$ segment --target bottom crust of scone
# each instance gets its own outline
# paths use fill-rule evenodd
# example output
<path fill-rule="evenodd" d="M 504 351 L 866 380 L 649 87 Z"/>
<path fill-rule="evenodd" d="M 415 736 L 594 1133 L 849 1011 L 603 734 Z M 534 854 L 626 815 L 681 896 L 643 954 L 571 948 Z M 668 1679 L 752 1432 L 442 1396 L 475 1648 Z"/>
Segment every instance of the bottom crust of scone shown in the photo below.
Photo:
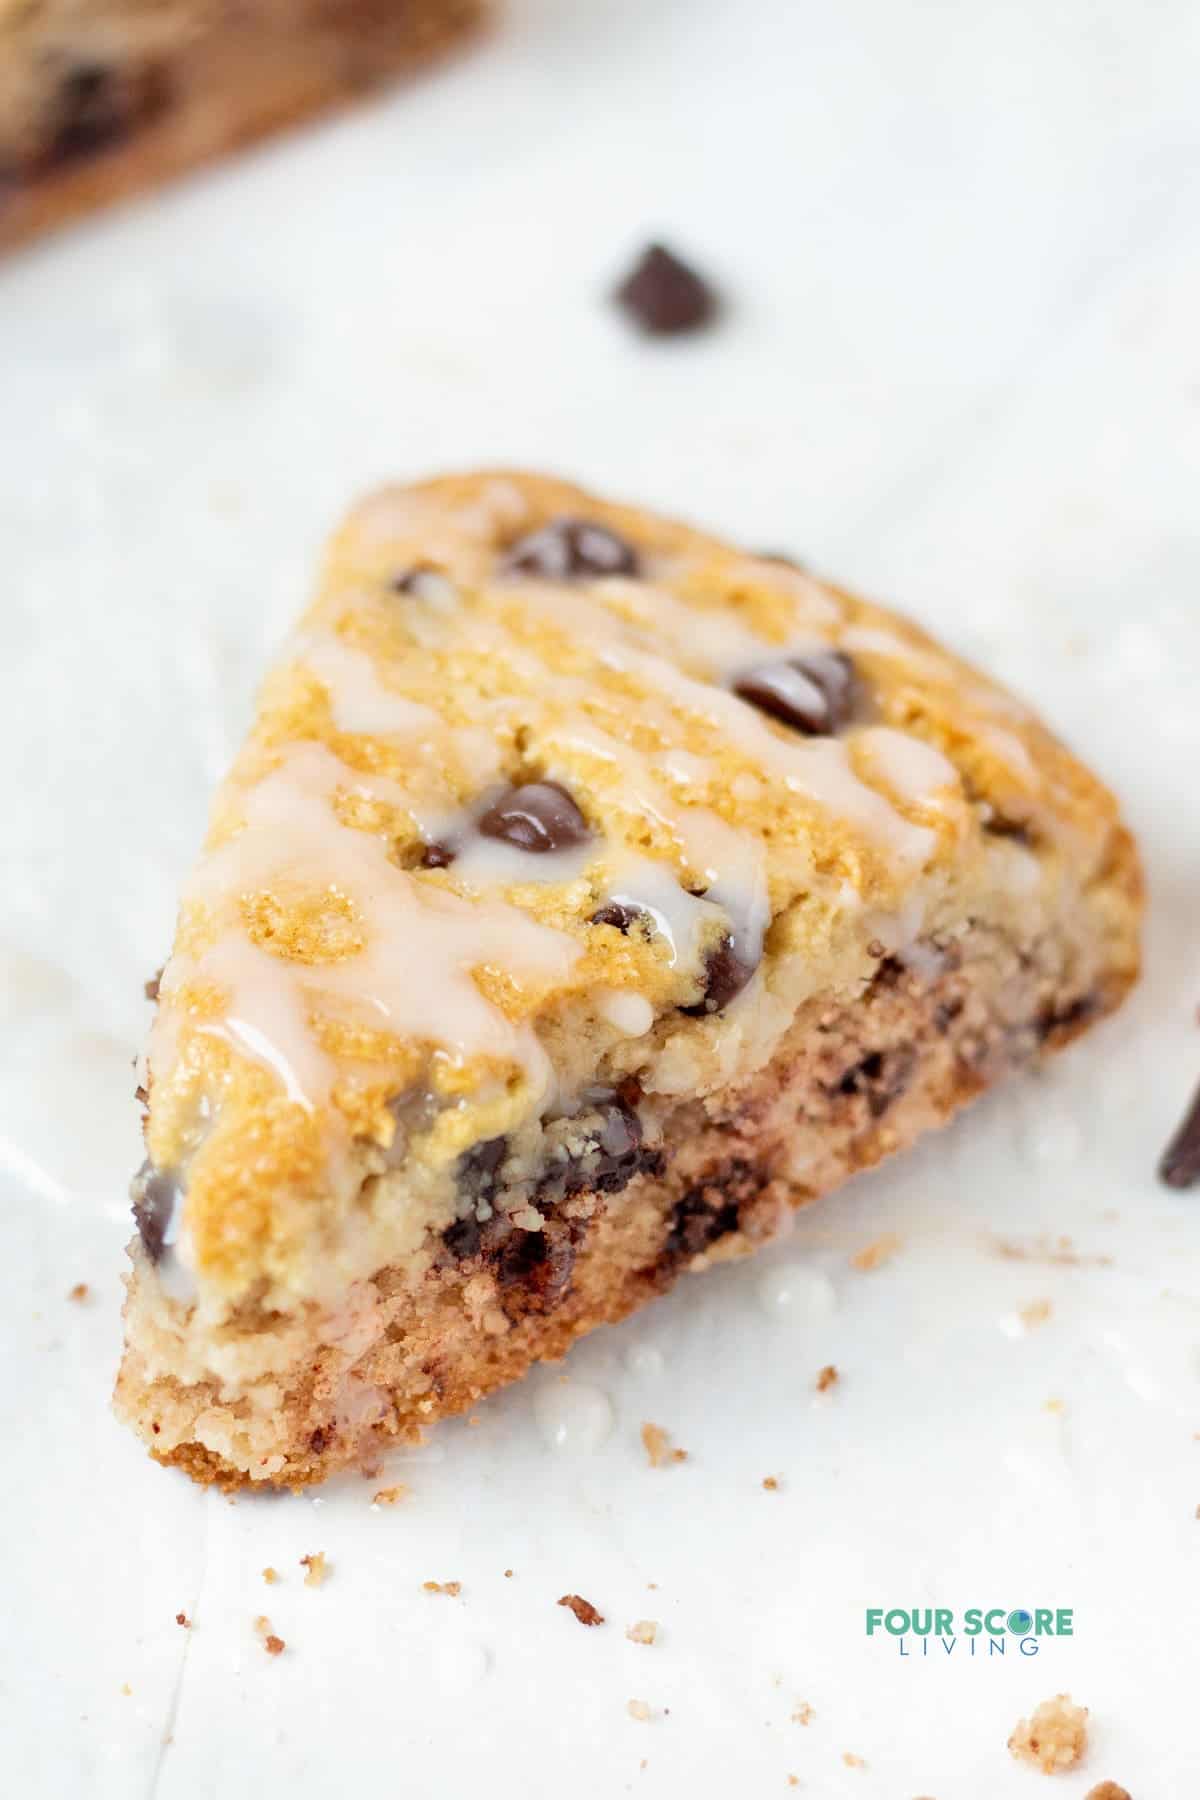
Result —
<path fill-rule="evenodd" d="M 576 1195 L 541 1231 L 488 1240 L 486 1233 L 449 1233 L 417 1286 L 405 1271 L 385 1268 L 359 1287 L 334 1321 L 314 1307 L 287 1324 L 286 1358 L 263 1347 L 279 1320 L 248 1315 L 220 1328 L 219 1342 L 198 1351 L 219 1376 L 180 1381 L 181 1314 L 136 1240 L 126 1313 L 129 1349 L 117 1384 L 116 1406 L 146 1439 L 154 1456 L 204 1482 L 299 1487 L 352 1464 L 372 1470 L 393 1440 L 419 1440 L 424 1426 L 471 1408 L 486 1394 L 523 1376 L 535 1362 L 558 1359 L 584 1334 L 625 1317 L 683 1275 L 752 1251 L 779 1232 L 792 1212 L 931 1130 L 1004 1075 L 1061 1047 L 1119 1004 L 1137 974 L 1137 952 L 1128 924 L 1136 916 L 1139 878 L 1131 844 L 1122 833 L 1103 877 L 1068 924 L 1029 942 L 978 920 L 950 943 L 921 944 L 903 960 L 884 955 L 866 992 L 850 1004 L 802 1006 L 769 1063 L 745 1081 L 707 1099 L 677 1101 L 663 1117 L 661 1139 L 622 1192 Z"/>
<path fill-rule="evenodd" d="M 11 247 L 94 209 L 139 192 L 321 112 L 345 104 L 426 63 L 483 21 L 485 0 L 423 0 L 417 5 L 379 5 L 376 0 L 282 0 L 254 0 L 197 26 L 194 7 L 166 8 L 146 36 L 146 8 L 124 8 L 115 0 L 82 23 L 65 8 L 6 44 L 10 80 L 23 100 L 34 94 L 25 158 L 0 136 L 0 248 Z"/>

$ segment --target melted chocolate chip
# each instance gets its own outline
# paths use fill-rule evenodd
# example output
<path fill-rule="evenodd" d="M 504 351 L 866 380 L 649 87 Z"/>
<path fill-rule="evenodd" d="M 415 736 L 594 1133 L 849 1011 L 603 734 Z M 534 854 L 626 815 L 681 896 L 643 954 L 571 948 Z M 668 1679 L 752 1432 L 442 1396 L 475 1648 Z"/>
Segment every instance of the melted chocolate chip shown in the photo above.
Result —
<path fill-rule="evenodd" d="M 175 1239 L 178 1213 L 182 1197 L 182 1187 L 175 1173 L 156 1169 L 148 1160 L 138 1172 L 131 1185 L 132 1210 L 138 1231 L 150 1261 L 157 1264 Z"/>
<path fill-rule="evenodd" d="M 474 1200 L 490 1200 L 495 1190 L 497 1173 L 508 1155 L 508 1140 L 503 1135 L 478 1143 L 460 1157 L 457 1165 L 456 1176 L 460 1192 Z"/>
<path fill-rule="evenodd" d="M 718 300 L 714 291 L 698 273 L 662 244 L 651 244 L 642 254 L 629 274 L 616 290 L 614 298 L 644 332 L 651 335 L 675 335 L 695 331 L 710 323 L 718 313 Z"/>
<path fill-rule="evenodd" d="M 702 1017 L 723 1011 L 734 998 L 743 991 L 750 981 L 758 964 L 748 964 L 737 954 L 733 937 L 727 934 L 716 947 L 707 954 L 704 973 L 704 993 L 701 1002 L 678 1009 L 688 1016 Z"/>
<path fill-rule="evenodd" d="M 584 843 L 591 836 L 586 821 L 568 792 L 557 783 L 540 781 L 525 784 L 512 789 L 493 804 L 478 822 L 478 830 L 484 836 L 502 841 L 538 855 Z"/>
<path fill-rule="evenodd" d="M 438 842 L 432 842 L 424 846 L 420 859 L 419 866 L 428 869 L 438 869 L 450 866 L 455 860 L 456 852 L 451 846 Z"/>
<path fill-rule="evenodd" d="M 844 1074 L 838 1084 L 837 1093 L 847 1097 L 864 1095 L 872 1119 L 879 1119 L 906 1090 L 917 1061 L 916 1051 L 910 1046 L 900 1046 L 885 1052 L 878 1051 L 870 1052 Z"/>
<path fill-rule="evenodd" d="M 854 696 L 854 674 L 852 662 L 843 652 L 818 651 L 811 654 L 761 666 L 748 671 L 733 684 L 733 691 L 741 698 L 781 722 L 808 735 L 832 735 L 850 718 Z"/>
<path fill-rule="evenodd" d="M 530 1313 L 544 1314 L 554 1309 L 565 1297 L 570 1288 L 576 1256 L 576 1235 L 568 1225 L 548 1224 L 540 1231 L 516 1233 L 502 1248 L 496 1262 L 496 1278 L 504 1296 L 503 1305 L 508 1318 L 516 1319 Z"/>
<path fill-rule="evenodd" d="M 47 155 L 50 162 L 65 162 L 94 153 L 122 139 L 138 124 L 159 110 L 167 97 L 167 84 L 162 70 L 150 64 L 122 66 L 96 61 L 81 61 L 68 66 L 59 80 L 54 102 L 53 132 Z"/>
<path fill-rule="evenodd" d="M 586 1144 L 561 1161 L 552 1162 L 540 1180 L 534 1198 L 540 1208 L 557 1206 L 562 1200 L 584 1191 L 612 1194 L 622 1191 L 638 1174 L 660 1168 L 661 1153 L 644 1148 L 641 1122 L 631 1103 L 614 1093 L 598 1101 L 593 1109 L 599 1116 L 599 1124 L 589 1127 Z"/>
<path fill-rule="evenodd" d="M 584 520 L 562 517 L 527 535 L 511 546 L 504 560 L 504 567 L 508 570 L 560 581 L 593 577 L 638 575 L 637 553 L 628 542 L 607 526 Z"/>
<path fill-rule="evenodd" d="M 1198 1088 L 1182 1121 L 1163 1154 L 1159 1164 L 1159 1177 L 1166 1185 L 1179 1190 L 1188 1188 L 1200 1181 L 1200 1088 Z"/>
<path fill-rule="evenodd" d="M 696 1187 L 686 1193 L 673 1210 L 663 1250 L 664 1256 L 671 1259 L 694 1256 L 709 1248 L 718 1238 L 738 1228 L 738 1207 L 735 1201 L 724 1201 L 709 1187 Z"/>
<path fill-rule="evenodd" d="M 630 928 L 638 918 L 644 916 L 643 909 L 635 905 L 611 900 L 591 915 L 590 923 L 608 925 L 614 928 L 623 935 L 627 935 Z"/>
<path fill-rule="evenodd" d="M 455 1222 L 443 1234 L 443 1242 L 448 1252 L 457 1260 L 468 1260 L 479 1255 L 482 1243 L 482 1228 L 472 1212 L 466 1217 Z"/>

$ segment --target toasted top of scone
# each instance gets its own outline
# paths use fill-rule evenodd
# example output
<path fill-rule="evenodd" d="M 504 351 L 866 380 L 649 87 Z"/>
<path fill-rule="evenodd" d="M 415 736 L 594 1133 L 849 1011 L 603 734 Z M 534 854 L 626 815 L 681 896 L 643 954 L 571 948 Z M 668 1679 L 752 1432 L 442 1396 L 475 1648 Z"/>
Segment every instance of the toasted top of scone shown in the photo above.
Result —
<path fill-rule="evenodd" d="M 205 852 L 186 890 L 149 1050 L 148 1151 L 187 1196 L 175 1230 L 194 1274 L 226 1297 L 271 1289 L 300 1295 L 410 1253 L 453 1215 L 453 1167 L 471 1147 L 580 1104 L 592 1087 L 635 1079 L 643 1093 L 711 1092 L 762 1064 L 803 998 L 854 995 L 877 958 L 961 928 L 968 917 L 1054 913 L 1106 865 L 1117 818 L 1112 798 L 1019 703 L 901 619 L 829 587 L 781 558 L 754 555 L 543 477 L 495 472 L 388 489 L 359 506 L 333 543 L 321 591 L 264 685 L 252 734 L 217 797 Z"/>

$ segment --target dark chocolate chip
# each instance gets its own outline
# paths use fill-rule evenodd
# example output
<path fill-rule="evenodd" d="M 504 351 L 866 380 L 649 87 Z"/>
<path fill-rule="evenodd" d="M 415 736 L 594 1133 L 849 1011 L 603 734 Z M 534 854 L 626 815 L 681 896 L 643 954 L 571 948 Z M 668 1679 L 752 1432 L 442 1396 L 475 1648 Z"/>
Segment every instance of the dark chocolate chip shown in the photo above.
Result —
<path fill-rule="evenodd" d="M 313 1453 L 320 1454 L 324 1451 L 334 1434 L 332 1428 L 318 1427 L 310 1435 L 309 1444 Z"/>
<path fill-rule="evenodd" d="M 1034 848 L 1036 843 L 1036 836 L 1028 821 L 1011 818 L 993 809 L 983 821 L 983 830 L 986 835 L 996 838 L 1009 840 L 1025 848 Z"/>
<path fill-rule="evenodd" d="M 560 581 L 603 576 L 636 576 L 638 572 L 637 553 L 628 542 L 607 526 L 585 520 L 561 517 L 515 542 L 505 556 L 504 567 L 508 570 Z"/>
<path fill-rule="evenodd" d="M 432 565 L 417 564 L 396 574 L 390 582 L 392 592 L 436 603 L 440 600 L 452 600 L 456 592 L 454 582 L 444 571 Z"/>
<path fill-rule="evenodd" d="M 611 1195 L 623 1190 L 638 1174 L 660 1168 L 661 1153 L 644 1148 L 641 1122 L 631 1103 L 614 1093 L 596 1103 L 593 1110 L 599 1114 L 599 1124 L 589 1127 L 586 1146 L 564 1160 L 551 1163 L 540 1180 L 535 1195 L 536 1204 L 541 1208 L 557 1206 L 563 1199 L 588 1190 Z"/>
<path fill-rule="evenodd" d="M 738 1205 L 731 1201 L 713 1203 L 713 1190 L 699 1186 L 686 1193 L 673 1210 L 664 1248 L 664 1255 L 672 1259 L 697 1255 L 707 1249 L 720 1237 L 738 1228 Z"/>
<path fill-rule="evenodd" d="M 808 735 L 832 735 L 850 718 L 854 697 L 854 674 L 852 662 L 843 652 L 819 651 L 750 669 L 733 684 L 733 691 L 741 698 L 772 717 Z"/>
<path fill-rule="evenodd" d="M 1159 1164 L 1159 1177 L 1166 1185 L 1179 1190 L 1188 1188 L 1200 1181 L 1200 1088 L 1198 1088 L 1182 1121 L 1163 1154 Z"/>
<path fill-rule="evenodd" d="M 443 1234 L 443 1242 L 448 1252 L 457 1260 L 468 1260 L 480 1254 L 482 1240 L 482 1228 L 472 1212 L 448 1227 Z"/>
<path fill-rule="evenodd" d="M 901 1046 L 885 1051 L 872 1051 L 845 1072 L 838 1084 L 838 1094 L 848 1097 L 860 1095 L 865 1096 L 871 1117 L 878 1120 L 908 1087 L 917 1059 L 915 1050 L 910 1046 Z"/>
<path fill-rule="evenodd" d="M 664 246 L 658 243 L 649 245 L 615 292 L 615 300 L 648 335 L 674 335 L 696 331 L 713 321 L 719 309 L 716 293 L 699 274 Z"/>
<path fill-rule="evenodd" d="M 644 916 L 644 910 L 636 905 L 611 900 L 591 915 L 590 923 L 612 926 L 623 935 L 627 935 L 630 928 L 638 918 Z"/>
<path fill-rule="evenodd" d="M 456 1169 L 456 1178 L 460 1191 L 472 1200 L 490 1200 L 495 1190 L 497 1173 L 508 1155 L 508 1140 L 503 1135 L 477 1143 L 460 1157 Z"/>
<path fill-rule="evenodd" d="M 437 841 L 425 845 L 421 854 L 419 866 L 428 869 L 438 869 L 450 866 L 455 861 L 456 851 L 451 846 Z"/>
<path fill-rule="evenodd" d="M 716 947 L 707 954 L 704 973 L 704 994 L 700 1002 L 679 1009 L 688 1016 L 701 1017 L 720 1012 L 749 984 L 757 965 L 748 963 L 737 954 L 733 937 L 727 934 Z"/>
<path fill-rule="evenodd" d="M 152 977 L 145 982 L 143 991 L 146 999 L 151 1002 L 157 1002 L 160 994 L 161 979 L 164 972 L 165 965 L 159 968 Z"/>
<path fill-rule="evenodd" d="M 515 1233 L 502 1248 L 496 1262 L 496 1277 L 503 1294 L 506 1314 L 514 1319 L 530 1313 L 544 1314 L 554 1309 L 565 1297 L 570 1288 L 576 1256 L 575 1232 L 565 1224 L 548 1223 L 541 1231 Z"/>
<path fill-rule="evenodd" d="M 159 110 L 167 98 L 167 84 L 162 70 L 150 64 L 113 65 L 98 61 L 81 61 L 68 66 L 56 86 L 52 135 L 47 154 L 50 162 L 66 162 L 96 152 L 122 139 L 138 124 Z"/>
<path fill-rule="evenodd" d="M 583 843 L 591 836 L 586 821 L 569 793 L 557 783 L 538 781 L 513 788 L 494 803 L 478 822 L 478 830 L 484 836 L 506 842 L 526 851 L 539 854 L 554 851 Z"/>
<path fill-rule="evenodd" d="M 1039 1042 L 1060 1046 L 1072 1040 L 1101 1010 L 1098 996 L 1088 993 L 1063 1004 L 1047 1006 L 1038 1016 L 1035 1027 Z"/>
<path fill-rule="evenodd" d="M 179 1206 L 182 1198 L 182 1186 L 174 1172 L 157 1169 L 147 1160 L 134 1178 L 130 1191 L 135 1222 L 147 1254 L 153 1263 L 158 1263 L 175 1239 Z"/>

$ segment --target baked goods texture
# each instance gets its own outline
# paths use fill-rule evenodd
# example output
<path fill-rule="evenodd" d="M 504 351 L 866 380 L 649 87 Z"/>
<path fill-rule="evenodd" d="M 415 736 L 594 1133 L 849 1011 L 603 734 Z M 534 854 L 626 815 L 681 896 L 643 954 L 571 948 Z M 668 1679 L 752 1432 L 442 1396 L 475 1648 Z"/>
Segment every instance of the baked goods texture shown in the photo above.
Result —
<path fill-rule="evenodd" d="M 9 247 L 85 212 L 153 185 L 312 115 L 360 96 L 427 60 L 481 22 L 485 0 L 0 0 L 0 248 Z"/>
<path fill-rule="evenodd" d="M 410 1437 L 695 1271 L 764 1243 L 799 1205 L 912 1141 L 1008 1071 L 1058 1047 L 1116 1006 L 1137 974 L 1141 876 L 1113 798 L 1023 706 L 904 621 L 796 569 L 542 477 L 488 472 L 385 491 L 359 506 L 333 544 L 320 594 L 264 686 L 254 730 L 221 793 L 160 986 L 145 1075 L 147 1163 L 135 1184 L 136 1238 L 117 1404 L 159 1456 L 206 1480 L 303 1484 Z"/>

